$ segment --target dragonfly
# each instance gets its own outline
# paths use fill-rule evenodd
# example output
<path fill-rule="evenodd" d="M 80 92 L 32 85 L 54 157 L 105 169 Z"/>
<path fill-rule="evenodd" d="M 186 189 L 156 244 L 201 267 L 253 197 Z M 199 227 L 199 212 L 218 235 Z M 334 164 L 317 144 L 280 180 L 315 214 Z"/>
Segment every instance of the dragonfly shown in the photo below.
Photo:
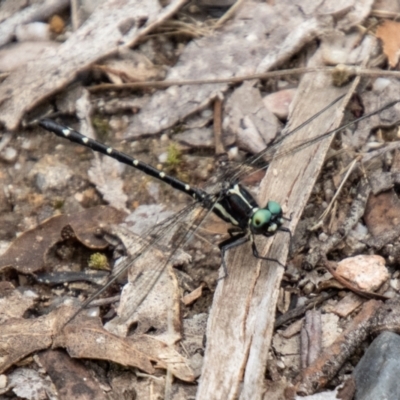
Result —
<path fill-rule="evenodd" d="M 262 161 L 263 165 L 260 169 L 267 169 L 270 161 L 274 158 L 290 155 L 338 132 L 397 104 L 400 100 L 391 102 L 377 110 L 356 119 L 338 128 L 321 134 L 301 143 L 290 143 L 284 148 L 281 143 L 332 107 L 344 97 L 343 94 L 310 118 L 272 143 L 271 145 L 249 158 L 243 163 L 231 168 L 218 178 L 219 188 L 212 192 L 192 186 L 187 183 L 129 155 L 88 137 L 69 127 L 47 118 L 38 121 L 39 126 L 52 133 L 62 138 L 117 160 L 169 185 L 173 188 L 186 194 L 194 200 L 191 204 L 161 223 L 153 233 L 151 241 L 140 249 L 127 257 L 119 269 L 105 285 L 86 300 L 67 323 L 73 319 L 96 298 L 102 294 L 110 285 L 140 257 L 164 238 L 171 230 L 174 225 L 178 224 L 199 208 L 205 211 L 192 219 L 191 225 L 182 234 L 180 229 L 175 235 L 173 242 L 175 246 L 167 258 L 166 265 L 176 250 L 187 240 L 188 232 L 193 232 L 198 228 L 209 213 L 213 213 L 232 226 L 228 231 L 230 237 L 219 244 L 224 274 L 222 278 L 229 276 L 225 260 L 225 253 L 230 249 L 250 241 L 253 255 L 259 259 L 277 263 L 284 267 L 280 261 L 260 254 L 256 245 L 255 236 L 260 235 L 270 237 L 279 232 L 284 232 L 292 236 L 291 231 L 283 225 L 291 219 L 284 216 L 281 205 L 273 200 L 268 200 L 265 206 L 260 206 L 248 190 L 240 183 L 244 176 L 248 175 L 249 167 L 255 168 Z M 164 267 L 160 267 L 157 272 L 161 274 Z"/>

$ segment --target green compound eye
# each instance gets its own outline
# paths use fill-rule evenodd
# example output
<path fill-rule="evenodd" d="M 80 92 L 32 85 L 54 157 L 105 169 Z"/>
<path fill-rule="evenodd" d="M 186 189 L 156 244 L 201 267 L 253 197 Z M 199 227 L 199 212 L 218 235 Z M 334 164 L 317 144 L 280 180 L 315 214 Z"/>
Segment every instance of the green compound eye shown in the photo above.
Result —
<path fill-rule="evenodd" d="M 269 201 L 267 204 L 266 209 L 268 209 L 270 211 L 272 215 L 278 215 L 282 213 L 282 209 L 279 203 L 278 203 L 274 201 Z"/>
<path fill-rule="evenodd" d="M 255 212 L 255 213 L 252 218 L 252 224 L 255 228 L 259 228 L 270 222 L 272 215 L 272 214 L 269 210 L 265 209 L 260 209 Z"/>

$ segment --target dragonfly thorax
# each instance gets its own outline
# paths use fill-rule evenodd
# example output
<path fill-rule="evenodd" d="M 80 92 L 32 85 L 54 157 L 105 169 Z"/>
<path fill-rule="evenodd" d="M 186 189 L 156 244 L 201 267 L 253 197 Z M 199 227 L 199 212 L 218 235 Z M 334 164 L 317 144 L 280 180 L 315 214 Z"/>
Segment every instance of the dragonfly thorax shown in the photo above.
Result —
<path fill-rule="evenodd" d="M 214 203 L 213 210 L 219 217 L 244 231 L 250 230 L 254 234 L 261 234 L 267 236 L 273 236 L 283 223 L 282 210 L 279 204 L 270 200 L 264 208 L 259 207 L 256 201 L 249 191 L 239 184 L 235 183 L 221 193 L 220 192 L 218 201 Z"/>

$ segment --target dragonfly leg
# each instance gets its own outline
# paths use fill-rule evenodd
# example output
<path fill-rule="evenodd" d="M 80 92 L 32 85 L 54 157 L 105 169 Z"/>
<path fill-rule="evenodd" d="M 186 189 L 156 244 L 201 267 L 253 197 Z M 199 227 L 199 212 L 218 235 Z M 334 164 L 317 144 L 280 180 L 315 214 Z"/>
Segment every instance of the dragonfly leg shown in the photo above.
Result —
<path fill-rule="evenodd" d="M 282 219 L 286 221 L 291 221 L 292 219 L 293 212 L 292 212 L 289 217 L 287 217 L 281 216 Z"/>
<path fill-rule="evenodd" d="M 221 251 L 222 265 L 224 273 L 224 276 L 221 277 L 217 280 L 225 279 L 228 275 L 228 273 L 225 261 L 225 254 L 227 250 L 241 245 L 249 241 L 249 236 L 247 232 L 245 232 L 241 231 L 240 233 L 236 235 L 232 235 L 233 231 L 229 231 L 229 232 L 232 237 L 224 241 L 219 244 L 219 247 Z"/>
<path fill-rule="evenodd" d="M 291 230 L 287 228 L 283 227 L 279 227 L 278 230 L 281 231 L 288 233 L 290 237 L 290 241 L 292 241 L 293 238 Z"/>
<path fill-rule="evenodd" d="M 252 243 L 252 249 L 254 257 L 260 259 L 268 261 L 276 262 L 277 263 L 283 267 L 285 268 L 286 266 L 279 261 L 279 260 L 272 258 L 260 256 L 254 240 L 253 237 L 251 241 Z M 291 231 L 287 229 L 287 233 Z"/>

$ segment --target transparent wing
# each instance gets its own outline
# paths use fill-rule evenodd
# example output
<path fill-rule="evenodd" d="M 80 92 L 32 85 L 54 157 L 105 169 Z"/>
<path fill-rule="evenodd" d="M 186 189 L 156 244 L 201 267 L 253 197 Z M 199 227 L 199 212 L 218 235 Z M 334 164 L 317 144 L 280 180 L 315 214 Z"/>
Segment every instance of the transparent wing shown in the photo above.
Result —
<path fill-rule="evenodd" d="M 245 163 L 240 164 L 236 167 L 229 170 L 221 179 L 226 182 L 230 182 L 239 181 L 249 174 L 249 167 L 254 167 L 253 174 L 259 170 L 264 170 L 268 168 L 270 162 L 274 159 L 290 155 L 295 153 L 317 142 L 361 121 L 381 112 L 384 110 L 389 108 L 400 102 L 400 100 L 393 101 L 374 111 L 339 127 L 333 130 L 321 134 L 306 141 L 291 141 L 282 146 L 282 142 L 293 135 L 301 129 L 317 118 L 344 97 L 344 94 L 336 99 L 326 107 L 306 121 L 274 142 L 269 146 L 253 156 L 247 159 Z M 260 168 L 255 167 L 260 163 L 264 165 Z"/>
<path fill-rule="evenodd" d="M 183 246 L 206 217 L 210 211 L 205 209 L 197 202 L 192 203 L 147 231 L 143 239 L 138 238 L 137 243 L 128 250 L 128 256 L 118 265 L 117 270 L 105 285 L 86 300 L 75 314 L 71 318 L 67 323 L 72 320 L 95 299 L 98 297 L 126 271 L 133 266 L 140 260 L 150 256 L 154 248 L 162 248 L 164 259 L 151 266 L 152 273 L 149 274 L 139 268 L 137 275 L 141 280 L 140 289 L 137 290 L 135 302 L 132 306 L 133 311 L 139 306 L 157 281 L 159 277 L 178 249 Z"/>

